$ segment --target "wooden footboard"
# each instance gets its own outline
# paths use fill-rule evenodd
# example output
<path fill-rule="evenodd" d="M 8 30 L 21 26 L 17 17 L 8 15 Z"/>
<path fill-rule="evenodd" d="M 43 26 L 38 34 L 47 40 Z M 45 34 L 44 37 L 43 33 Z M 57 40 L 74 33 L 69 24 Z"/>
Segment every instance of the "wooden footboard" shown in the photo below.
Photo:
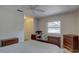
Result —
<path fill-rule="evenodd" d="M 52 44 L 54 44 L 60 47 L 61 47 L 61 38 L 60 37 L 48 36 L 48 42 Z"/>
<path fill-rule="evenodd" d="M 36 39 L 36 35 L 32 34 L 31 37 L 32 40 L 35 40 L 47 43 L 54 44 L 60 47 L 61 47 L 61 37 L 50 36 L 49 35 L 47 40 L 45 40 L 39 39 L 41 40 Z"/>

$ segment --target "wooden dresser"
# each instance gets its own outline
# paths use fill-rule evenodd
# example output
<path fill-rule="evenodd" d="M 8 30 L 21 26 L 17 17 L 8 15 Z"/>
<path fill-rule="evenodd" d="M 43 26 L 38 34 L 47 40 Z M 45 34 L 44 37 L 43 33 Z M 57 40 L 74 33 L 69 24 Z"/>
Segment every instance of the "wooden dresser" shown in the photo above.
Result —
<path fill-rule="evenodd" d="M 78 52 L 78 36 L 77 35 L 67 34 L 68 35 L 63 35 L 63 47 L 71 51 L 72 52 Z"/>

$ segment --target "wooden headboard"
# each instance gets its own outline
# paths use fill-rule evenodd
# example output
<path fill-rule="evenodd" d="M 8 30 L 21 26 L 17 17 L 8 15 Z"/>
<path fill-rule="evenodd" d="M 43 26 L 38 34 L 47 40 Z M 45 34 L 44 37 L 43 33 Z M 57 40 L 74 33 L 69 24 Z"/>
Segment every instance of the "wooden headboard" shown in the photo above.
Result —
<path fill-rule="evenodd" d="M 9 39 L 0 40 L 1 44 L 1 47 L 10 45 L 18 43 L 18 38 L 7 38 Z"/>

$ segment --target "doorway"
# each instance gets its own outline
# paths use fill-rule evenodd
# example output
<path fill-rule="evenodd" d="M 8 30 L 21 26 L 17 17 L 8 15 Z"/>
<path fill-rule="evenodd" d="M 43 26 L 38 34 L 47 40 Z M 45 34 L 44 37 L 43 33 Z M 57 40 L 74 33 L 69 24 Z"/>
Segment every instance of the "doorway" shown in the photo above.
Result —
<path fill-rule="evenodd" d="M 35 31 L 34 26 L 34 18 L 29 16 L 25 16 L 24 19 L 24 28 L 25 38 L 25 42 L 27 40 L 31 40 L 31 33 L 32 35 Z"/>

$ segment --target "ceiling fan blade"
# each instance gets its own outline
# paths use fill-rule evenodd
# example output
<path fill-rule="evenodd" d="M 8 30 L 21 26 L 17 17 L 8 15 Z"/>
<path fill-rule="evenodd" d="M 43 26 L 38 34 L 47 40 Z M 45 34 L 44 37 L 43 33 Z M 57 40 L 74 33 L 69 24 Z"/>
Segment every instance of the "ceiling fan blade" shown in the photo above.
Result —
<path fill-rule="evenodd" d="M 22 12 L 24 12 L 22 10 L 18 9 L 17 10 L 17 11 Z"/>

